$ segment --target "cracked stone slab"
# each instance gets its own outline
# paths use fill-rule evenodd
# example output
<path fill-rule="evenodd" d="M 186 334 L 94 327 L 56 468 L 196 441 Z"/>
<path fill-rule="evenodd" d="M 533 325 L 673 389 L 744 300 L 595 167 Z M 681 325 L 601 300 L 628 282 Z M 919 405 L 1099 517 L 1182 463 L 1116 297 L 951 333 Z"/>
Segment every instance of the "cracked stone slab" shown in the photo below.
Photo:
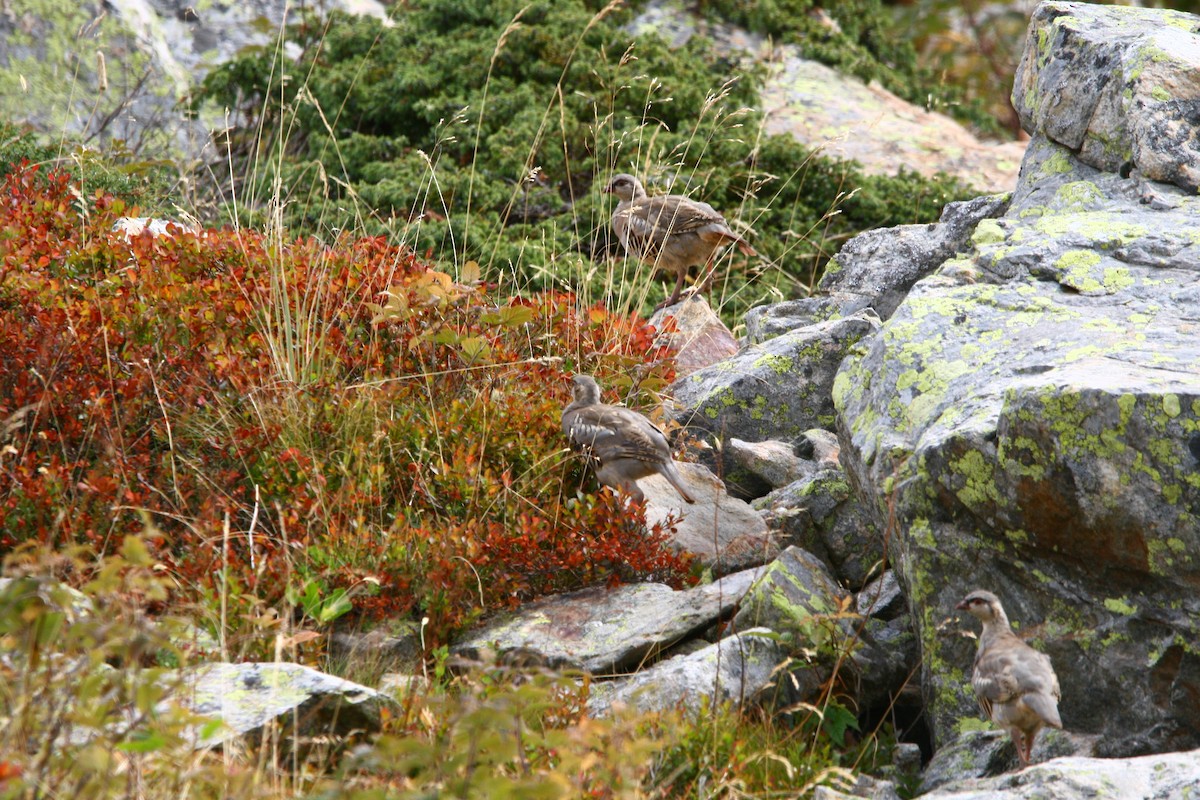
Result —
<path fill-rule="evenodd" d="M 481 659 L 489 652 L 501 659 L 512 653 L 520 653 L 524 659 L 557 669 L 577 669 L 596 675 L 608 675 L 632 669 L 672 645 L 708 627 L 731 613 L 761 571 L 748 569 L 694 589 L 679 591 L 658 583 L 624 585 L 613 589 L 596 587 L 541 599 L 501 618 L 472 633 L 452 647 L 453 654 L 470 659 Z"/>

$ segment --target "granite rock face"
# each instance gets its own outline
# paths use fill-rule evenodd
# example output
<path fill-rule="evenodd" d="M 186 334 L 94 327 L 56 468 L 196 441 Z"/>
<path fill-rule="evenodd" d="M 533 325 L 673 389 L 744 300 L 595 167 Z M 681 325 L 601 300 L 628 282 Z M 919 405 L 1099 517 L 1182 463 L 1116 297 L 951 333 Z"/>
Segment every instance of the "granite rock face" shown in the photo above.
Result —
<path fill-rule="evenodd" d="M 670 411 L 675 420 L 695 430 L 705 431 L 722 440 L 735 437 L 751 442 L 774 438 L 797 439 L 809 428 L 833 426 L 834 411 L 830 393 L 835 373 L 843 358 L 860 340 L 876 331 L 879 323 L 872 317 L 856 315 L 794 330 L 740 351 L 737 355 L 677 380 L 670 389 L 676 405 Z"/>
<path fill-rule="evenodd" d="M 1110 80 L 1149 49 L 1160 54 L 1154 72 L 1165 87 L 1188 83 L 1198 74 L 1187 53 L 1200 51 L 1196 18 L 1132 9 L 1046 2 L 1036 16 L 1015 99 L 1034 135 L 1007 212 L 976 224 L 968 248 L 916 283 L 881 330 L 845 361 L 833 387 L 844 463 L 857 496 L 868 498 L 880 528 L 893 524 L 891 552 L 912 610 L 923 653 L 923 681 L 936 743 L 949 742 L 961 720 L 977 715 L 968 679 L 975 644 L 946 624 L 958 599 L 976 586 L 997 592 L 1021 633 L 1050 655 L 1062 681 L 1062 720 L 1069 731 L 1099 735 L 1097 755 L 1116 756 L 1195 747 L 1200 741 L 1200 530 L 1200 206 L 1183 170 L 1144 166 L 1150 157 L 1136 143 L 1148 105 L 1113 101 Z M 1095 141 L 1123 142 L 1127 136 L 1136 171 L 1097 156 Z M 1096 44 L 1107 57 L 1072 57 L 1072 48 L 1110 29 L 1121 33 Z M 1163 47 L 1163 37 L 1193 36 L 1192 52 Z"/>
<path fill-rule="evenodd" d="M 1042 135 L 1076 153 L 1080 162 L 1107 172 L 1134 169 L 1149 180 L 1173 184 L 1193 193 L 1200 185 L 1200 138 L 1195 133 L 1200 120 L 1200 35 L 1195 16 L 1165 9 L 1132 9 L 1120 12 L 1104 6 L 1072 2 L 1043 2 L 1031 17 L 1022 58 L 1014 82 L 1013 103 L 1027 132 Z"/>

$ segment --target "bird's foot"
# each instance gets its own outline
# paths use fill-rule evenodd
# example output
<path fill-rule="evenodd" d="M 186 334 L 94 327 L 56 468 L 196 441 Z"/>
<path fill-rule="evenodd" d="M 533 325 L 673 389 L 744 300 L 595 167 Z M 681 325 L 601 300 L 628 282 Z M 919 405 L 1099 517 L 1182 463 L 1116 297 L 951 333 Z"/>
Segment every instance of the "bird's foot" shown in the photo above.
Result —
<path fill-rule="evenodd" d="M 656 305 L 653 310 L 658 311 L 673 305 L 680 301 L 680 293 L 677 293 Z"/>

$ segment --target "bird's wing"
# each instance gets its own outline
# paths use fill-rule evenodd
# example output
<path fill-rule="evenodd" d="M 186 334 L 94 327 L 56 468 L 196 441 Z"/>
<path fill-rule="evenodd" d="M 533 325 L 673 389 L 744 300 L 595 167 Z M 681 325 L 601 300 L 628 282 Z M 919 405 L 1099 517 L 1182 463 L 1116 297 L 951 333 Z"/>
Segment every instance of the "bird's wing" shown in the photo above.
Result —
<path fill-rule="evenodd" d="M 697 203 L 679 195 L 668 195 L 636 200 L 614 214 L 614 228 L 620 224 L 627 237 L 627 245 L 648 258 L 657 253 L 669 237 L 695 232 L 715 224 L 724 225 L 724 218 L 707 204 Z"/>
<path fill-rule="evenodd" d="M 972 682 L 981 705 L 987 702 L 989 708 L 996 703 L 1008 703 L 1020 698 L 1036 712 L 1046 723 L 1057 727 L 1061 726 L 1056 704 L 1060 692 L 1057 678 L 1048 657 L 1029 646 L 1013 633 L 997 638 L 988 648 L 978 652 Z"/>
<path fill-rule="evenodd" d="M 574 446 L 588 448 L 602 463 L 619 459 L 634 459 L 654 463 L 662 461 L 670 452 L 665 437 L 659 429 L 638 413 L 621 407 L 602 404 L 596 404 L 579 409 L 563 427 L 569 427 L 568 436 Z"/>
<path fill-rule="evenodd" d="M 1009 702 L 1019 695 L 1019 686 L 1014 670 L 1018 658 L 1014 643 L 1023 644 L 1014 636 L 1012 640 L 1004 638 L 998 639 L 987 648 L 978 652 L 975 663 L 972 681 L 977 697 L 992 704 Z"/>
<path fill-rule="evenodd" d="M 1047 724 L 1057 728 L 1061 728 L 1061 721 L 1057 706 L 1057 702 L 1061 695 L 1059 684 L 1048 656 L 1025 645 L 1022 657 L 1014 666 L 1012 672 L 1024 702 Z"/>

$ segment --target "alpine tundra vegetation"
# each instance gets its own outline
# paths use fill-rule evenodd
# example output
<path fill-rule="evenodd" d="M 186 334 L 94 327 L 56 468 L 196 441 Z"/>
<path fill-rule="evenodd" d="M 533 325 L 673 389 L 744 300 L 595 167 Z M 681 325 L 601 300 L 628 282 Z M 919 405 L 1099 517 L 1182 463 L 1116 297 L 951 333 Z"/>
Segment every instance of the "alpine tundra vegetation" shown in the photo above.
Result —
<path fill-rule="evenodd" d="M 228 6 L 133 0 L 64 10 L 37 0 L 13 0 L 0 18 L 0 797 L 159 797 L 984 798 L 1182 797 L 1200 783 L 1200 519 L 1200 176 L 1196 113 L 1200 18 L 1180 11 L 1045 1 L 1034 9 L 984 2 L 648 2 L 429 0 L 296 10 L 281 2 Z M 600 190 L 621 175 L 720 215 L 757 253 L 715 252 L 713 289 L 677 303 L 612 225 L 616 199 Z M 597 473 L 572 446 L 572 389 L 582 378 L 608 418 L 637 422 L 676 481 L 624 465 Z M 845 116 L 840 97 L 876 98 L 871 125 L 805 131 L 805 120 Z M 837 140 L 876 144 L 884 159 L 837 160 Z M 906 139 L 913 121 L 947 132 L 930 146 Z M 993 151 L 976 139 L 980 130 L 1012 139 Z"/>

